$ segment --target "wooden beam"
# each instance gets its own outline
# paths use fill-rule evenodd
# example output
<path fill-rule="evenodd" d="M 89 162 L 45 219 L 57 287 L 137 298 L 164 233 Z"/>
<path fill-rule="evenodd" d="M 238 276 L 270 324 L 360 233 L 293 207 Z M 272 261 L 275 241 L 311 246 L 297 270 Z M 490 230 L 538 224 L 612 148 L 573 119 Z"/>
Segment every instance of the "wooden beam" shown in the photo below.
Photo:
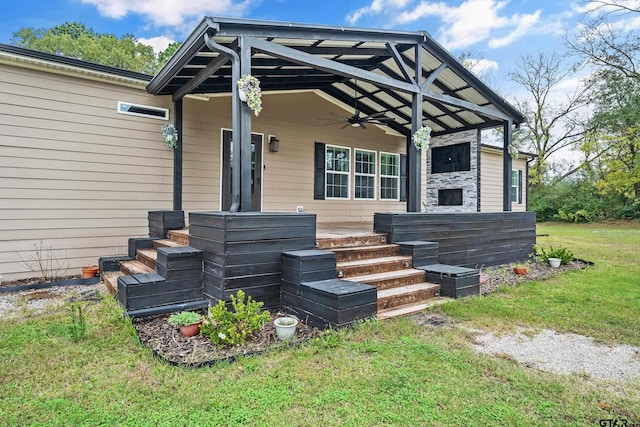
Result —
<path fill-rule="evenodd" d="M 507 212 L 512 210 L 511 197 L 511 190 L 512 192 L 511 183 L 512 160 L 508 148 L 512 141 L 512 121 L 505 121 L 503 125 L 503 198 L 503 211 Z"/>
<path fill-rule="evenodd" d="M 421 84 L 421 89 L 424 90 L 428 90 L 428 88 L 438 77 L 447 67 L 448 66 L 444 63 L 443 63 L 433 71 L 430 74 L 427 78 L 424 83 Z"/>
<path fill-rule="evenodd" d="M 393 44 L 389 43 L 386 43 L 386 46 L 392 54 L 393 58 L 400 70 L 405 80 L 415 85 L 417 85 L 416 81 L 411 74 L 406 64 L 403 59 L 403 58 Z"/>
<path fill-rule="evenodd" d="M 196 88 L 205 81 L 220 68 L 230 61 L 229 57 L 225 55 L 219 54 L 219 56 L 214 59 L 201 70 L 195 76 L 176 91 L 173 95 L 173 101 L 179 100 Z"/>
<path fill-rule="evenodd" d="M 178 142 L 177 146 L 174 150 L 173 173 L 173 211 L 182 211 L 182 201 L 183 155 L 184 136 L 183 127 L 183 102 L 181 98 L 180 100 L 174 102 L 174 125 L 178 134 Z"/>
<path fill-rule="evenodd" d="M 423 97 L 421 93 L 414 93 L 412 100 L 412 112 L 411 133 L 407 138 L 407 176 L 408 180 L 407 199 L 407 212 L 420 212 L 421 208 L 421 151 L 417 149 L 413 143 L 412 138 L 413 134 L 422 126 L 423 116 Z M 422 53 L 422 48 L 417 45 L 415 50 L 416 58 L 416 65 L 414 68 L 414 72 L 417 79 L 421 78 L 422 67 L 421 63 Z"/>

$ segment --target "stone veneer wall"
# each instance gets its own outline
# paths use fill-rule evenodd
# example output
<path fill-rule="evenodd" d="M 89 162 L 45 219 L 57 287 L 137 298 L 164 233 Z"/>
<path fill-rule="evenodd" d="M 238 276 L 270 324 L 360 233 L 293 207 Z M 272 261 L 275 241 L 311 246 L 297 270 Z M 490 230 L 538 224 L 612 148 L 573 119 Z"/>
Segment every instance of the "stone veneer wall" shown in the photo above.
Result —
<path fill-rule="evenodd" d="M 459 143 L 470 142 L 470 170 L 445 173 L 431 174 L 431 148 L 426 158 L 426 171 L 427 175 L 426 184 L 426 212 L 433 213 L 454 213 L 477 212 L 478 184 L 478 175 L 477 171 L 478 159 L 478 139 L 476 130 L 461 132 L 432 138 L 431 143 L 431 147 L 439 147 L 458 144 Z M 462 189 L 462 206 L 438 206 L 438 189 Z"/>

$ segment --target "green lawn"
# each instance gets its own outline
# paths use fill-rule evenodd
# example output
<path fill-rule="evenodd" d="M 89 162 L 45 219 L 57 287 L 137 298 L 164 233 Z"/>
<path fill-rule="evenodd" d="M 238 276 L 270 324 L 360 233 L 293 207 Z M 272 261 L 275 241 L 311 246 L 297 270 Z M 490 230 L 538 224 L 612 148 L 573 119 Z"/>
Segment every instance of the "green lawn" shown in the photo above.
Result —
<path fill-rule="evenodd" d="M 548 281 L 504 289 L 490 296 L 460 300 L 436 309 L 454 318 L 451 325 L 440 328 L 418 326 L 411 318 L 363 323 L 353 329 L 332 334 L 301 347 L 272 352 L 233 363 L 196 370 L 166 366 L 140 345 L 111 298 L 87 307 L 90 328 L 86 339 L 74 344 L 70 337 L 68 309 L 58 310 L 23 321 L 0 321 L 0 425 L 263 425 L 268 426 L 483 425 L 597 425 L 600 419 L 626 419 L 628 423 L 640 423 L 640 379 L 626 383 L 597 380 L 584 375 L 562 376 L 526 369 L 509 358 L 494 358 L 474 353 L 470 345 L 473 337 L 466 326 L 503 330 L 519 325 L 588 334 L 604 343 L 640 345 L 640 223 L 607 225 L 539 225 L 538 232 L 550 235 L 538 239 L 538 243 L 567 246 L 577 257 L 595 261 L 595 266 L 585 271 L 567 273 Z"/>

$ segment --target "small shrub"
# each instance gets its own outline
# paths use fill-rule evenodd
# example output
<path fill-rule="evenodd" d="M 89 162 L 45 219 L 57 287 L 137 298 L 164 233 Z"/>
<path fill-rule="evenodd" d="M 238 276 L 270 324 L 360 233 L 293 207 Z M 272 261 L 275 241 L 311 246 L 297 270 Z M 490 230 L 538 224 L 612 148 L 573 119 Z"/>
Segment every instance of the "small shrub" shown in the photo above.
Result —
<path fill-rule="evenodd" d="M 218 301 L 218 304 L 209 308 L 209 315 L 204 321 L 201 328 L 201 335 L 207 336 L 216 344 L 221 347 L 239 345 L 245 342 L 246 336 L 259 329 L 271 319 L 269 311 L 260 311 L 264 303 L 255 301 L 248 295 L 245 303 L 245 293 L 240 289 L 235 296 L 231 294 L 233 312 L 228 309 L 224 301 Z"/>
<path fill-rule="evenodd" d="M 179 313 L 173 314 L 168 318 L 167 322 L 172 325 L 177 326 L 185 326 L 192 325 L 201 321 L 203 317 L 199 314 L 194 312 L 184 311 Z"/>
<path fill-rule="evenodd" d="M 567 264 L 572 261 L 574 257 L 572 253 L 566 248 L 562 247 L 555 248 L 552 246 L 550 246 L 548 251 L 545 250 L 544 247 L 536 247 L 536 251 L 541 260 L 547 262 L 551 258 L 558 258 L 561 260 L 561 264 Z"/>
<path fill-rule="evenodd" d="M 73 304 L 70 308 L 71 317 L 69 330 L 73 341 L 78 342 L 84 338 L 86 334 L 87 328 L 86 320 L 83 311 L 82 307 L 80 305 Z"/>

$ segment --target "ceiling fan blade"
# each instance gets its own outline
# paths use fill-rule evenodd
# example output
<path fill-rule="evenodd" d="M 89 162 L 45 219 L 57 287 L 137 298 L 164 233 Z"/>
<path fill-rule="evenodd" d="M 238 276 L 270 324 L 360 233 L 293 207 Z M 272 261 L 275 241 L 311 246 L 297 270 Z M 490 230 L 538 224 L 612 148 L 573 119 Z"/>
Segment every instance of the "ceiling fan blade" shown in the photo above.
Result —
<path fill-rule="evenodd" d="M 329 114 L 339 117 L 346 119 L 349 119 L 350 117 L 337 114 L 330 112 Z"/>
<path fill-rule="evenodd" d="M 360 122 L 359 124 L 362 129 L 367 129 L 363 122 Z"/>
<path fill-rule="evenodd" d="M 363 119 L 368 118 L 375 118 L 383 116 L 389 111 L 387 110 L 388 111 L 384 111 L 372 114 L 369 115 L 364 117 Z"/>
<path fill-rule="evenodd" d="M 350 125 L 352 124 L 349 123 L 345 124 L 345 125 L 340 128 L 343 129 L 349 126 L 352 126 Z"/>
<path fill-rule="evenodd" d="M 323 124 L 322 126 L 330 126 L 339 124 L 343 124 L 345 122 L 343 121 L 338 121 L 340 122 L 335 122 Z"/>

